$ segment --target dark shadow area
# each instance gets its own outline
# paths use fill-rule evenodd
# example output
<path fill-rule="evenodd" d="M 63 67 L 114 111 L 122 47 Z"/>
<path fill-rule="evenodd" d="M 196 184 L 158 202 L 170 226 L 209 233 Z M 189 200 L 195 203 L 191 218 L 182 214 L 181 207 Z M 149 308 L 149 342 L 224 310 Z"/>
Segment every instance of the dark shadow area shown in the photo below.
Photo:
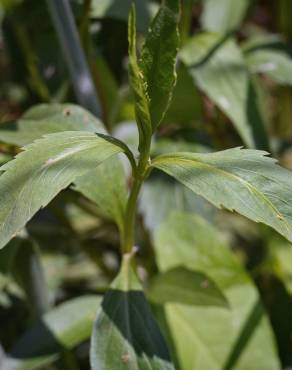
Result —
<path fill-rule="evenodd" d="M 35 324 L 28 332 L 21 337 L 15 345 L 9 356 L 15 359 L 22 360 L 44 356 L 49 357 L 56 355 L 66 349 L 60 342 L 59 342 L 43 320 L 38 320 Z"/>
<path fill-rule="evenodd" d="M 162 360 L 169 361 L 170 358 L 166 344 L 162 336 L 158 325 L 154 319 L 149 306 L 142 291 L 135 290 L 124 292 L 124 291 L 112 289 L 108 291 L 102 304 L 103 311 L 111 322 L 119 331 L 123 337 L 133 348 L 135 352 L 139 357 L 146 356 L 151 358 L 155 357 Z"/>
<path fill-rule="evenodd" d="M 247 99 L 246 108 L 247 119 L 249 123 L 256 146 L 256 148 L 270 152 L 270 148 L 267 133 L 265 129 L 265 124 L 263 121 L 259 106 L 259 101 L 255 87 L 252 81 L 253 80 L 249 80 L 247 95 Z"/>
<path fill-rule="evenodd" d="M 279 355 L 283 368 L 288 368 L 292 366 L 292 296 L 283 283 L 277 276 L 273 275 L 268 276 L 260 275 L 256 282 L 260 290 L 265 307 L 269 315 L 276 338 L 278 347 Z"/>
<path fill-rule="evenodd" d="M 234 369 L 252 337 L 259 325 L 264 313 L 264 311 L 260 301 L 257 301 L 251 310 L 242 328 L 240 333 L 235 342 L 232 350 L 229 355 L 225 364 L 222 370 L 230 370 Z"/>

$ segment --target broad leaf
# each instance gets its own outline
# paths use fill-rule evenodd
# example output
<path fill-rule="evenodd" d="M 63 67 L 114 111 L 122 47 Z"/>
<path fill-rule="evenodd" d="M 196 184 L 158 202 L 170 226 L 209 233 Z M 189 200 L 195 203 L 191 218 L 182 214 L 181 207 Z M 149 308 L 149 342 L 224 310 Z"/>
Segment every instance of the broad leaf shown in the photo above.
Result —
<path fill-rule="evenodd" d="M 51 105 L 45 104 L 41 104 L 27 111 L 20 120 L 13 124 L 0 125 L 0 140 L 17 145 L 24 145 L 29 144 L 47 134 L 66 131 L 83 131 L 96 132 L 105 134 L 105 129 L 101 121 L 100 121 L 89 112 L 78 106 L 70 104 L 55 104 Z M 126 178 L 122 165 L 119 160 L 110 160 L 93 171 L 80 177 L 76 181 L 76 189 L 92 201 L 97 204 L 101 212 L 101 214 L 115 221 L 121 227 L 121 219 L 126 202 L 127 196 Z"/>
<path fill-rule="evenodd" d="M 178 368 L 182 370 L 255 370 L 263 369 L 268 370 L 279 370 L 280 366 L 270 325 L 259 300 L 259 296 L 251 280 L 233 257 L 227 246 L 223 243 L 218 232 L 198 217 L 181 213 L 177 213 L 168 218 L 156 233 L 155 243 L 158 266 L 163 272 L 181 265 L 193 271 L 200 271 L 208 275 L 216 283 L 226 296 L 230 305 L 230 310 L 218 307 L 202 307 L 188 306 L 176 303 L 169 303 L 165 306 L 166 312 L 166 317 L 178 360 Z"/>
<path fill-rule="evenodd" d="M 202 196 L 219 208 L 223 207 L 229 210 L 238 212 L 256 222 L 260 222 L 269 225 L 292 242 L 292 192 L 291 188 L 292 178 L 291 172 L 277 165 L 275 160 L 266 156 L 267 152 L 235 148 L 219 152 L 208 154 L 182 153 L 175 153 L 171 155 L 163 155 L 156 158 L 153 162 L 153 166 L 162 170 L 175 178 L 196 193 Z"/>
<path fill-rule="evenodd" d="M 162 370 L 174 370 L 170 360 L 167 348 L 156 323 L 153 318 L 142 290 L 142 288 L 133 270 L 131 258 L 127 254 L 123 261 L 121 270 L 119 275 L 113 283 L 110 289 L 106 294 L 94 326 L 91 345 L 91 368 L 94 370 L 120 370 L 124 369 L 135 370 L 141 369 Z"/>
<path fill-rule="evenodd" d="M 164 0 L 156 16 L 152 22 L 144 45 L 142 50 L 141 67 L 144 78 L 148 96 L 150 101 L 150 112 L 153 132 L 161 122 L 168 107 L 172 96 L 172 91 L 175 84 L 176 78 L 175 66 L 176 62 L 176 57 L 179 44 L 179 40 L 177 24 L 178 20 L 179 4 L 178 0 Z"/>
<path fill-rule="evenodd" d="M 135 9 L 136 8 L 132 7 L 129 17 L 128 28 L 128 38 L 129 48 L 128 52 L 129 56 L 129 79 L 130 83 L 133 93 L 135 101 L 135 112 L 137 124 L 139 132 L 139 151 L 143 147 L 144 143 L 148 141 L 151 136 L 152 131 L 151 124 L 151 120 L 149 104 L 149 97 L 147 94 L 145 82 L 144 77 L 138 64 L 136 45 L 136 16 Z"/>
<path fill-rule="evenodd" d="M 242 21 L 251 2 L 250 0 L 203 0 L 204 6 L 201 21 L 202 19 L 202 25 L 204 29 L 209 31 L 224 32 L 234 31 L 234 30 L 238 29 Z"/>
<path fill-rule="evenodd" d="M 90 171 L 95 170 L 98 165 L 113 155 L 122 151 L 121 148 L 99 137 L 95 133 L 67 131 L 55 134 L 51 134 L 44 138 L 36 141 L 32 144 L 26 147 L 24 151 L 13 160 L 1 167 L 0 171 L 6 171 L 0 177 L 0 201 L 1 205 L 0 214 L 0 247 L 3 247 L 25 224 L 40 208 L 45 206 L 63 189 L 72 183 L 77 177 L 85 174 Z"/>
<path fill-rule="evenodd" d="M 121 162 L 115 158 L 110 158 L 103 163 L 94 170 L 84 176 L 79 177 L 75 180 L 73 189 L 79 191 L 96 204 L 97 204 L 104 216 L 116 221 L 121 232 L 123 232 L 123 223 L 127 197 L 127 189 L 125 175 Z"/>
<path fill-rule="evenodd" d="M 35 140 L 47 134 L 63 131 L 84 131 L 104 133 L 105 131 L 102 123 L 88 111 L 76 105 L 70 104 L 41 104 L 28 110 L 18 122 L 14 123 L 9 123 L 4 125 L 0 125 L 0 141 L 21 146 L 29 144 Z"/>
<path fill-rule="evenodd" d="M 182 266 L 179 266 L 157 275 L 150 280 L 150 284 L 147 289 L 147 297 L 153 302 L 158 304 L 171 303 L 179 303 L 187 305 L 206 306 L 218 306 L 228 308 L 228 303 L 225 297 L 216 285 L 206 274 L 188 269 Z"/>
<path fill-rule="evenodd" d="M 185 63 L 199 88 L 206 93 L 211 100 L 230 118 L 245 144 L 249 147 L 257 147 L 260 149 L 269 149 L 257 142 L 258 138 L 257 131 L 259 126 L 263 135 L 265 135 L 264 125 L 258 111 L 256 95 L 249 77 L 248 71 L 240 49 L 232 38 L 226 40 L 221 34 L 203 33 L 194 37 L 185 45 L 180 54 L 181 60 Z"/>
<path fill-rule="evenodd" d="M 7 359 L 5 360 L 3 369 L 8 370 L 33 370 L 42 368 L 47 365 L 56 360 L 61 352 L 71 349 L 89 338 L 92 328 L 95 313 L 100 304 L 100 297 L 94 296 L 84 296 L 62 304 L 49 312 L 21 337 L 18 341 Z"/>

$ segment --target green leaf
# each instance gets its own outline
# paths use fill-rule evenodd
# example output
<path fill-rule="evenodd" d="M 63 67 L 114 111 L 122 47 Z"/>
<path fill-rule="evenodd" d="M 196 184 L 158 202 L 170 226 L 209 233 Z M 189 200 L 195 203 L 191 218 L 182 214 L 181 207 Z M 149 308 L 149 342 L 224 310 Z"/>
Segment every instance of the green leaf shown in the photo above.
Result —
<path fill-rule="evenodd" d="M 285 50 L 280 50 L 275 48 L 267 47 L 259 47 L 246 53 L 245 56 L 249 68 L 252 73 L 259 73 L 264 74 L 268 76 L 273 80 L 278 83 L 282 85 L 292 85 L 292 76 L 291 72 L 292 68 L 292 59 L 289 55 Z"/>
<path fill-rule="evenodd" d="M 153 166 L 162 170 L 182 183 L 197 194 L 202 196 L 219 208 L 223 207 L 228 210 L 235 211 L 256 222 L 260 222 L 270 226 L 292 242 L 292 208 L 291 204 L 292 194 L 291 186 L 292 180 L 291 172 L 277 165 L 275 160 L 266 156 L 267 152 L 235 148 L 210 154 L 176 153 L 157 157 L 153 162 Z"/>
<path fill-rule="evenodd" d="M 257 147 L 268 151 L 268 147 L 262 145 L 258 140 L 257 130 L 260 128 L 262 135 L 266 135 L 263 123 L 257 106 L 256 95 L 250 79 L 247 67 L 240 49 L 233 38 L 226 39 L 221 34 L 203 33 L 194 37 L 185 45 L 180 54 L 181 59 L 189 69 L 191 74 L 199 88 L 224 112 L 233 123 L 244 143 L 249 147 Z M 267 137 L 264 141 L 268 142 Z"/>
<path fill-rule="evenodd" d="M 156 276 L 150 280 L 150 284 L 147 289 L 147 297 L 153 302 L 158 304 L 171 303 L 179 303 L 187 305 L 206 306 L 211 306 L 228 307 L 228 303 L 225 297 L 217 286 L 207 275 L 197 271 L 193 271 L 182 266 L 178 266 Z"/>
<path fill-rule="evenodd" d="M 56 360 L 62 351 L 71 349 L 89 338 L 92 328 L 95 313 L 100 304 L 100 297 L 94 296 L 83 296 L 64 303 L 53 309 L 48 313 L 44 315 L 42 319 L 35 323 L 18 341 L 12 350 L 8 358 L 4 363 L 5 370 L 33 370 L 42 368 L 47 365 Z"/>
<path fill-rule="evenodd" d="M 156 16 L 152 22 L 144 45 L 142 50 L 141 67 L 149 99 L 150 107 L 151 122 L 153 131 L 157 128 L 163 119 L 166 111 L 170 103 L 172 95 L 172 91 L 176 81 L 176 74 L 175 69 L 176 59 L 179 43 L 178 26 L 177 28 L 178 19 L 179 5 L 178 0 L 164 0 Z"/>
<path fill-rule="evenodd" d="M 20 153 L 17 157 L 0 168 L 0 171 L 6 171 L 0 177 L 0 201 L 1 205 L 0 214 L 0 247 L 2 247 L 18 232 L 22 229 L 25 224 L 40 208 L 45 206 L 63 189 L 72 183 L 76 178 L 85 174 L 90 171 L 95 170 L 98 165 L 113 155 L 122 151 L 121 148 L 99 137 L 95 133 L 67 131 L 61 133 L 51 134 L 42 139 L 36 141 L 25 148 L 24 152 Z"/>
<path fill-rule="evenodd" d="M 188 306 L 176 303 L 169 303 L 165 306 L 166 317 L 178 360 L 178 368 L 182 370 L 255 370 L 263 369 L 268 370 L 279 370 L 280 368 L 271 327 L 259 300 L 259 295 L 251 280 L 222 241 L 219 233 L 199 217 L 182 213 L 177 213 L 172 215 L 162 224 L 155 237 L 155 243 L 158 266 L 162 272 L 180 266 L 184 266 L 193 271 L 200 271 L 208 275 L 224 293 L 230 304 L 230 310 L 219 307 L 202 307 Z"/>
<path fill-rule="evenodd" d="M 12 282 L 12 277 L 21 289 L 21 293 L 24 292 L 33 317 L 37 317 L 47 311 L 49 306 L 48 293 L 44 274 L 39 254 L 38 247 L 34 241 L 29 238 L 17 237 L 9 243 L 7 247 L 0 251 L 0 274 L 7 277 L 9 276 Z"/>
<path fill-rule="evenodd" d="M 121 232 L 123 232 L 123 223 L 127 199 L 127 190 L 125 174 L 121 162 L 114 158 L 108 159 L 94 170 L 84 176 L 78 177 L 74 182 L 74 190 L 79 191 L 98 206 L 105 217 L 116 221 Z"/>
<path fill-rule="evenodd" d="M 40 104 L 28 110 L 18 122 L 14 123 L 9 123 L 4 125 L 0 125 L 0 141 L 21 146 L 29 144 L 44 135 L 64 131 L 84 131 L 105 133 L 104 127 L 102 123 L 88 111 L 76 105 L 70 104 Z"/>
<path fill-rule="evenodd" d="M 130 85 L 134 95 L 135 103 L 135 112 L 137 124 L 139 132 L 139 150 L 141 151 L 144 146 L 145 142 L 149 141 L 152 133 L 150 112 L 149 101 L 149 96 L 147 95 L 144 77 L 138 64 L 137 56 L 136 43 L 136 15 L 135 8 L 136 7 L 132 6 L 131 11 L 129 15 L 128 28 L 128 38 L 129 48 L 128 52 L 129 56 L 129 77 Z"/>
<path fill-rule="evenodd" d="M 134 3 L 137 11 L 137 26 L 140 31 L 145 32 L 147 31 L 150 21 L 152 17 L 158 9 L 158 5 L 154 2 L 147 0 L 123 0 L 123 3 L 119 0 L 93 0 L 91 3 L 91 11 L 90 15 L 94 18 L 110 18 L 122 20 L 127 22 L 128 15 L 132 4 Z"/>
<path fill-rule="evenodd" d="M 70 104 L 41 104 L 25 112 L 24 117 L 15 124 L 0 125 L 0 140 L 18 145 L 26 145 L 47 134 L 66 131 L 78 131 L 85 130 L 91 132 L 98 132 L 101 137 L 112 142 L 114 144 L 121 145 L 121 143 L 107 136 L 101 136 L 106 133 L 103 124 L 89 112 L 78 106 Z M 100 209 L 102 215 L 116 221 L 121 229 L 121 219 L 126 202 L 127 194 L 126 177 L 121 164 L 119 160 L 110 160 L 93 171 L 80 177 L 76 181 L 76 189 L 92 201 L 97 204 Z M 122 149 L 128 152 L 127 147 L 122 147 Z"/>
<path fill-rule="evenodd" d="M 118 370 L 127 369 L 136 370 L 140 369 L 163 370 L 174 370 L 170 360 L 167 348 L 156 323 L 153 318 L 139 282 L 131 266 L 132 262 L 130 256 L 126 255 L 123 260 L 122 267 L 120 273 L 105 296 L 102 306 L 98 314 L 94 327 L 91 344 L 91 368 L 94 370 Z"/>
<path fill-rule="evenodd" d="M 181 64 L 177 71 L 177 82 L 174 88 L 172 100 L 163 120 L 163 124 L 169 123 L 172 124 L 176 124 L 180 126 L 193 125 L 195 122 L 202 121 L 202 100 L 190 74 L 185 66 Z"/>
<path fill-rule="evenodd" d="M 233 31 L 238 29 L 244 17 L 251 2 L 251 0 L 203 0 L 204 5 L 203 12 L 201 17 L 202 25 L 205 30 L 219 32 L 226 32 Z"/>
<path fill-rule="evenodd" d="M 197 213 L 209 220 L 212 220 L 217 213 L 217 210 L 213 206 L 200 196 L 196 196 L 192 191 L 173 179 L 162 173 L 152 173 L 145 183 L 143 185 L 140 199 L 139 208 L 142 215 L 144 223 L 152 234 L 160 225 L 172 212 L 179 211 L 185 211 L 191 213 Z"/>
<path fill-rule="evenodd" d="M 38 247 L 34 241 L 28 238 L 15 238 L 17 239 L 10 242 L 17 244 L 17 251 L 14 257 L 10 271 L 14 279 L 21 288 L 22 288 L 26 295 L 27 301 L 34 318 L 39 316 L 47 311 L 49 307 L 49 296 L 48 289 Z M 12 247 L 10 245 L 3 250 L 8 250 Z"/>

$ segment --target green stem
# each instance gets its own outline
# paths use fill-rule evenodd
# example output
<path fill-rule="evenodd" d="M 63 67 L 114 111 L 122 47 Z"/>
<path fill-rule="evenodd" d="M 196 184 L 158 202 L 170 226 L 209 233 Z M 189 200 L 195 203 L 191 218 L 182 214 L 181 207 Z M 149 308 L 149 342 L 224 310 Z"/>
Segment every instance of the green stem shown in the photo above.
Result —
<path fill-rule="evenodd" d="M 130 253 L 134 245 L 135 239 L 135 226 L 137 207 L 137 203 L 140 190 L 144 180 L 148 176 L 148 171 L 150 152 L 150 146 L 151 142 L 149 140 L 140 156 L 136 171 L 133 171 L 133 179 L 134 179 L 132 187 L 128 201 L 124 222 L 124 235 L 122 249 L 122 253 Z"/>
<path fill-rule="evenodd" d="M 181 19 L 180 24 L 180 33 L 181 45 L 183 46 L 188 39 L 190 34 L 192 17 L 192 10 L 194 1 L 192 0 L 184 0 L 182 3 Z"/>

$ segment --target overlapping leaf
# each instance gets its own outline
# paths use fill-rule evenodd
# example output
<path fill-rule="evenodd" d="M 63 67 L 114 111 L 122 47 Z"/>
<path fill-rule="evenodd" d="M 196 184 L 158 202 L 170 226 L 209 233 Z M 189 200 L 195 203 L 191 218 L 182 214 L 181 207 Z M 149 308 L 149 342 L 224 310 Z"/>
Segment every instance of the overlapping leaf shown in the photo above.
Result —
<path fill-rule="evenodd" d="M 121 232 L 123 232 L 123 222 L 126 205 L 127 195 L 127 190 L 124 170 L 120 162 L 117 158 L 110 158 L 103 163 L 94 170 L 84 176 L 79 177 L 75 180 L 73 189 L 79 191 L 98 206 L 104 216 L 116 221 Z"/>
<path fill-rule="evenodd" d="M 227 40 L 224 36 L 214 33 L 203 33 L 193 37 L 185 46 L 180 53 L 181 60 L 185 63 L 199 88 L 206 93 L 211 100 L 230 118 L 245 144 L 249 147 L 256 147 L 260 149 L 269 149 L 257 142 L 259 136 L 256 132 L 260 129 L 262 137 L 266 135 L 263 122 L 257 104 L 257 97 L 248 73 L 240 48 L 236 45 L 235 40 L 231 38 Z M 265 138 L 265 142 L 269 141 Z"/>
<path fill-rule="evenodd" d="M 105 133 L 104 127 L 102 123 L 88 111 L 76 105 L 70 104 L 40 104 L 30 109 L 24 114 L 20 120 L 15 123 L 10 123 L 0 126 L 0 141 L 21 146 L 29 144 L 35 140 L 47 134 L 63 131 L 87 131 L 92 132 Z"/>
<path fill-rule="evenodd" d="M 152 278 L 147 289 L 147 297 L 153 302 L 158 304 L 173 303 L 179 303 L 188 305 L 205 306 L 211 306 L 228 307 L 228 303 L 224 295 L 217 286 L 206 274 L 188 269 L 182 266 L 179 266 L 168 270 L 163 273 L 159 274 Z"/>
<path fill-rule="evenodd" d="M 260 73 L 269 76 L 273 80 L 278 83 L 284 85 L 292 85 L 292 76 L 291 72 L 292 68 L 292 59 L 286 50 L 269 47 L 259 47 L 245 53 L 246 60 L 249 67 L 252 73 Z"/>
<path fill-rule="evenodd" d="M 162 155 L 153 161 L 153 166 L 162 170 L 175 178 L 196 193 L 202 196 L 219 208 L 223 207 L 229 210 L 234 210 L 256 222 L 260 222 L 270 226 L 292 242 L 292 192 L 291 188 L 292 178 L 291 172 L 277 165 L 275 160 L 266 156 L 266 152 L 236 148 L 210 154 L 176 153 L 169 155 Z"/>
<path fill-rule="evenodd" d="M 202 25 L 204 29 L 209 31 L 224 32 L 228 32 L 237 29 L 240 25 L 243 19 L 250 4 L 250 0 L 204 0 L 203 2 L 204 6 L 201 21 L 202 19 Z"/>
<path fill-rule="evenodd" d="M 94 296 L 84 296 L 62 304 L 43 316 L 39 321 L 20 338 L 13 348 L 8 358 L 4 360 L 3 369 L 8 370 L 33 370 L 42 368 L 57 359 L 61 352 L 71 349 L 89 338 L 91 331 L 95 313 L 99 306 L 101 301 L 100 297 Z"/>
<path fill-rule="evenodd" d="M 25 224 L 40 208 L 48 204 L 61 190 L 65 188 L 79 176 L 83 175 L 90 171 L 95 169 L 99 164 L 109 158 L 113 155 L 122 151 L 121 148 L 99 137 L 95 133 L 83 132 L 66 131 L 61 133 L 52 134 L 42 139 L 36 141 L 32 144 L 26 147 L 24 152 L 20 154 L 13 160 L 2 166 L 0 170 L 5 171 L 0 178 L 0 201 L 1 205 L 0 214 L 0 247 L 4 246 Z"/>
<path fill-rule="evenodd" d="M 219 307 L 201 307 L 189 306 L 177 303 L 169 303 L 165 306 L 166 312 L 166 317 L 178 360 L 178 368 L 182 370 L 255 370 L 263 369 L 268 370 L 280 370 L 280 365 L 277 355 L 272 331 L 267 318 L 259 301 L 259 296 L 251 280 L 233 257 L 228 248 L 222 241 L 219 233 L 199 217 L 182 213 L 177 213 L 172 215 L 162 224 L 155 237 L 155 243 L 158 266 L 162 272 L 182 265 L 193 271 L 200 271 L 209 275 L 224 293 L 230 305 L 230 310 Z"/>
<path fill-rule="evenodd" d="M 18 122 L 0 126 L 0 141 L 2 141 L 20 146 L 29 144 L 47 134 L 66 131 L 81 131 L 96 132 L 105 134 L 106 132 L 102 122 L 86 110 L 78 106 L 71 104 L 40 104 L 28 110 Z M 121 220 L 127 199 L 126 180 L 122 165 L 118 159 L 108 161 L 92 171 L 80 177 L 76 181 L 76 189 L 92 201 L 99 207 L 101 214 L 117 222 L 121 230 Z"/>
<path fill-rule="evenodd" d="M 143 293 L 142 289 L 132 268 L 130 256 L 125 256 L 122 266 L 121 272 L 114 282 L 111 288 L 106 294 L 97 318 L 94 328 L 91 345 L 91 366 L 92 370 L 136 370 L 140 369 L 159 370 L 174 370 L 170 360 L 167 348 L 156 323 L 153 318 Z"/>
<path fill-rule="evenodd" d="M 145 32 L 147 31 L 150 21 L 152 17 L 158 9 L 158 4 L 152 1 L 146 0 L 123 0 L 123 3 L 119 0 L 93 0 L 91 4 L 91 11 L 90 15 L 94 18 L 112 18 L 127 21 L 130 8 L 134 2 L 137 12 L 137 26 L 139 31 Z"/>

